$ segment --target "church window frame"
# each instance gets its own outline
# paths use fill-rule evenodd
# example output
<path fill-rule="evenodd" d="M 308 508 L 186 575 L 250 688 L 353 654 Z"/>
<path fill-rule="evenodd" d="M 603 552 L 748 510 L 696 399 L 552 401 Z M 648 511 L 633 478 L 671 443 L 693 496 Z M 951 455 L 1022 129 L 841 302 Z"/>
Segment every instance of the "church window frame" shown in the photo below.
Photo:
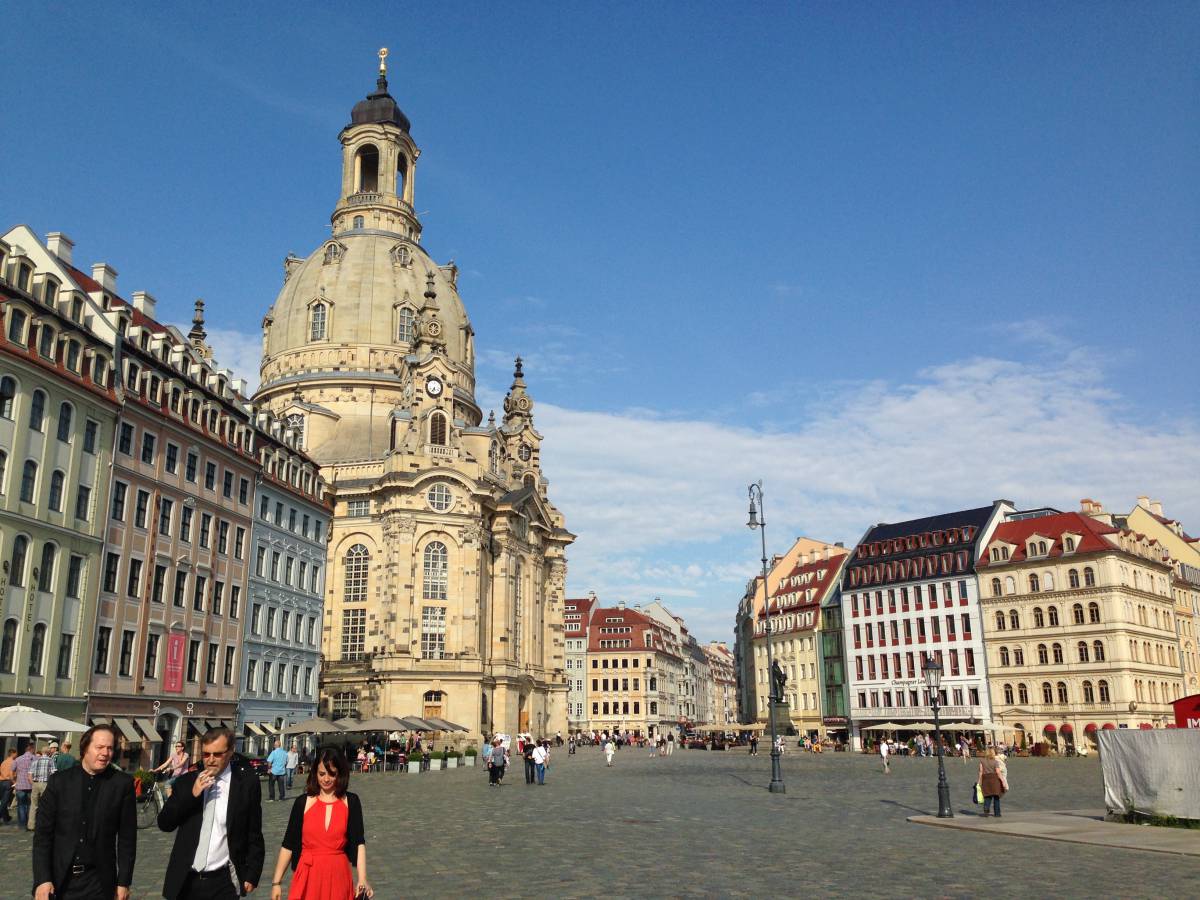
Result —
<path fill-rule="evenodd" d="M 380 163 L 382 155 L 378 147 L 373 143 L 368 142 L 361 145 L 355 150 L 354 161 L 354 170 L 356 193 L 378 193 L 380 188 Z"/>
<path fill-rule="evenodd" d="M 422 600 L 444 601 L 448 599 L 449 553 L 447 545 L 438 539 L 428 542 L 423 551 L 422 578 Z"/>
<path fill-rule="evenodd" d="M 446 644 L 446 619 L 447 607 L 439 605 L 423 605 L 422 610 L 421 643 L 421 658 L 425 659 L 438 660 L 445 658 Z"/>
<path fill-rule="evenodd" d="M 432 510 L 439 512 L 445 512 L 453 505 L 454 499 L 454 495 L 448 486 L 443 483 L 438 483 L 429 488 L 426 494 L 426 499 L 429 506 Z"/>
<path fill-rule="evenodd" d="M 309 342 L 323 342 L 329 340 L 331 320 L 331 304 L 323 298 L 312 301 L 309 308 Z"/>
<path fill-rule="evenodd" d="M 338 692 L 333 695 L 331 705 L 331 713 L 334 718 L 357 717 L 358 713 L 358 696 L 356 692 Z"/>
<path fill-rule="evenodd" d="M 294 430 L 296 437 L 296 446 L 301 449 L 304 449 L 305 430 L 305 416 L 301 413 L 292 413 L 285 416 L 284 422 L 285 426 Z"/>
<path fill-rule="evenodd" d="M 368 599 L 369 579 L 369 571 L 371 555 L 369 549 L 363 543 L 355 543 L 346 553 L 343 558 L 343 602 L 347 604 L 366 603 Z"/>
<path fill-rule="evenodd" d="M 357 661 L 363 659 L 365 655 L 366 611 L 365 607 L 343 608 L 342 615 L 341 655 L 343 661 Z"/>
<path fill-rule="evenodd" d="M 438 410 L 431 413 L 429 420 L 429 443 L 434 446 L 447 446 L 448 442 L 448 434 L 447 419 L 444 412 Z"/>
<path fill-rule="evenodd" d="M 389 252 L 393 265 L 403 267 L 410 267 L 412 260 L 412 253 L 409 247 L 405 243 L 400 243 L 393 246 Z"/>
<path fill-rule="evenodd" d="M 365 226 L 365 218 L 361 215 L 353 216 L 352 227 L 355 230 L 362 230 Z"/>
<path fill-rule="evenodd" d="M 397 306 L 396 311 L 395 326 L 396 342 L 401 343 L 412 344 L 416 339 L 417 313 L 412 306 L 405 304 Z"/>

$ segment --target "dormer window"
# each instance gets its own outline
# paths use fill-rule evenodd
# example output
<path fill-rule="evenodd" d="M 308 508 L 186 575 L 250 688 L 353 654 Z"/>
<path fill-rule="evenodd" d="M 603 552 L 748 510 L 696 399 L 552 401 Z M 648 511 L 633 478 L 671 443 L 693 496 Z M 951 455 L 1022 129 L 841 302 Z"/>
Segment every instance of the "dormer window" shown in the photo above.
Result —
<path fill-rule="evenodd" d="M 304 416 L 298 413 L 294 413 L 285 417 L 285 425 L 294 430 L 296 437 L 296 446 L 303 449 L 305 423 Z"/>
<path fill-rule="evenodd" d="M 8 315 L 8 340 L 15 344 L 24 345 L 25 328 L 28 318 L 27 314 L 24 311 L 10 307 Z"/>
<path fill-rule="evenodd" d="M 310 341 L 322 341 L 327 339 L 328 315 L 328 305 L 324 302 L 318 301 L 311 306 L 310 313 Z"/>
<path fill-rule="evenodd" d="M 70 315 L 73 320 L 77 322 L 82 322 L 83 308 L 83 302 L 81 298 L 76 297 L 71 299 L 70 311 Z"/>
<path fill-rule="evenodd" d="M 93 382 L 98 386 L 103 387 L 107 387 L 108 375 L 108 363 L 104 358 L 97 356 L 93 361 L 92 378 Z"/>
<path fill-rule="evenodd" d="M 58 281 L 52 278 L 48 277 L 44 280 L 43 291 L 43 296 L 44 302 L 48 305 L 53 306 L 57 299 L 60 285 Z"/>
<path fill-rule="evenodd" d="M 64 363 L 67 369 L 73 373 L 79 374 L 80 370 L 79 366 L 80 362 L 80 344 L 75 341 L 67 341 L 66 346 L 66 351 L 64 357 Z"/>
<path fill-rule="evenodd" d="M 1074 552 L 1076 548 L 1075 538 L 1071 536 L 1065 536 L 1063 543 L 1065 552 Z"/>
<path fill-rule="evenodd" d="M 408 266 L 411 262 L 411 252 L 407 246 L 403 244 L 398 244 L 392 248 L 391 253 L 392 261 L 394 265 L 403 266 Z"/>
<path fill-rule="evenodd" d="M 323 260 L 324 264 L 332 264 L 339 263 L 344 253 L 345 248 L 336 241 L 330 241 L 325 247 Z"/>
<path fill-rule="evenodd" d="M 130 391 L 138 392 L 138 378 L 140 370 L 137 365 L 130 363 L 127 368 L 126 386 Z"/>
<path fill-rule="evenodd" d="M 16 287 L 22 291 L 28 293 L 29 291 L 33 270 L 31 266 L 26 263 L 19 263 L 17 267 L 17 272 Z"/>
<path fill-rule="evenodd" d="M 401 343 L 412 343 L 415 338 L 416 315 L 414 310 L 409 307 L 401 307 L 398 312 L 397 319 L 397 341 Z"/>
<path fill-rule="evenodd" d="M 41 355 L 48 359 L 53 359 L 55 347 L 54 337 L 55 337 L 53 329 L 47 324 L 42 324 L 39 330 L 38 341 L 38 350 Z"/>

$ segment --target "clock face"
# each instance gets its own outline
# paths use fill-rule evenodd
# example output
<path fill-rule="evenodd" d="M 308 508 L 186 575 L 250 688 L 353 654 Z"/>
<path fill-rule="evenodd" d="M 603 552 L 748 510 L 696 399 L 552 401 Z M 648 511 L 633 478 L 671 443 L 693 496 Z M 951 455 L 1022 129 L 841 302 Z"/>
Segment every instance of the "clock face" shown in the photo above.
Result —
<path fill-rule="evenodd" d="M 523 461 L 527 461 L 531 458 L 532 452 L 530 447 L 527 443 L 522 443 L 519 448 L 518 452 L 519 458 Z"/>
<path fill-rule="evenodd" d="M 434 376 L 430 376 L 425 383 L 425 389 L 428 394 L 433 397 L 437 397 L 441 395 L 443 388 L 441 380 Z"/>

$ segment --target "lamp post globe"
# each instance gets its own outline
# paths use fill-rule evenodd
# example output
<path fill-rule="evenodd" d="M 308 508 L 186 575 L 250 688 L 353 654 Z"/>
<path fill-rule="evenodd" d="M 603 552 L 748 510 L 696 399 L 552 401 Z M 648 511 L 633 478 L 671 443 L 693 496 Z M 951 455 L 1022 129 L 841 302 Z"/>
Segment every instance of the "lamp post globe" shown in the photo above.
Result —
<path fill-rule="evenodd" d="M 941 664 L 932 654 L 926 654 L 922 663 L 922 671 L 928 691 L 929 698 L 934 720 L 938 767 L 938 807 L 937 818 L 950 818 L 954 817 L 951 805 L 949 788 L 946 776 L 940 722 L 940 685 L 943 669 Z"/>
<path fill-rule="evenodd" d="M 781 701 L 776 685 L 771 637 L 772 633 L 768 581 L 768 569 L 765 536 L 765 511 L 763 503 L 762 481 L 749 485 L 749 515 L 747 527 L 760 532 L 761 545 L 762 583 L 764 598 L 764 633 L 767 656 L 767 682 L 769 686 L 767 709 L 771 743 L 771 779 L 768 790 L 773 793 L 785 793 L 786 789 L 782 776 L 780 750 L 778 744 L 775 717 L 776 704 Z"/>

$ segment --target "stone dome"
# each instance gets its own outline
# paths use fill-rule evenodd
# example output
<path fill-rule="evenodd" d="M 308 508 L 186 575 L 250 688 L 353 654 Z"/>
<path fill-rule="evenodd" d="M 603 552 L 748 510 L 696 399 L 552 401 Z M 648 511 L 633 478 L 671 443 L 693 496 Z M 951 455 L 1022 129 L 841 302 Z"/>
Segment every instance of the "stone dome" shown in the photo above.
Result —
<path fill-rule="evenodd" d="M 392 123 L 406 132 L 410 131 L 411 124 L 387 89 L 387 79 L 381 76 L 377 83 L 377 90 L 353 106 L 351 117 L 351 126 L 356 125 L 376 123 Z"/>
<path fill-rule="evenodd" d="M 403 356 L 413 351 L 416 337 L 403 341 L 402 316 L 419 317 L 426 301 L 429 274 L 433 274 L 434 304 L 441 327 L 447 358 L 473 376 L 472 332 L 466 311 L 455 287 L 456 270 L 453 266 L 439 267 L 420 246 L 391 233 L 363 230 L 337 234 L 302 261 L 289 258 L 287 279 L 264 321 L 263 390 L 288 371 L 287 358 L 291 354 L 318 355 L 318 362 L 303 365 L 305 371 L 337 371 L 350 380 L 356 368 L 375 369 L 364 360 L 345 360 L 336 352 L 328 357 L 328 364 L 320 362 L 322 351 L 336 351 L 348 347 L 363 350 L 393 351 Z M 325 304 L 324 338 L 314 337 L 313 312 L 315 304 Z"/>

